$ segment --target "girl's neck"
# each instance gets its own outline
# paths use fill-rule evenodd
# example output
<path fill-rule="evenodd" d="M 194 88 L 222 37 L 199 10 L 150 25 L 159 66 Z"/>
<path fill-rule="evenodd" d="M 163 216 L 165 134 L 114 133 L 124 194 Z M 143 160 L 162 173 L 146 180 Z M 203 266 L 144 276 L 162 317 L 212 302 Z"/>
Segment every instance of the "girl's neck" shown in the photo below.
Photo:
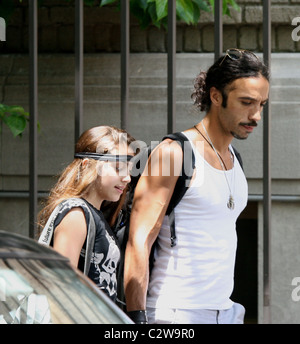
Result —
<path fill-rule="evenodd" d="M 82 196 L 82 197 L 97 209 L 100 210 L 103 200 L 101 200 L 93 195 L 89 194 L 91 193 L 87 193 Z"/>

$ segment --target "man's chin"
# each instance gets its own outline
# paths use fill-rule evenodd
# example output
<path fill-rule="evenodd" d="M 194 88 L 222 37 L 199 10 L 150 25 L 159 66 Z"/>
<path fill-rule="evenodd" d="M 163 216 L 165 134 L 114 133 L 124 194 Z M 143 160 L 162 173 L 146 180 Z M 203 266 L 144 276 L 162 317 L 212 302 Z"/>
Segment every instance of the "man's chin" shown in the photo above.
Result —
<path fill-rule="evenodd" d="M 237 139 L 240 140 L 246 140 L 248 138 L 249 134 L 245 134 L 242 136 L 236 133 L 232 132 L 231 131 L 232 136 Z"/>

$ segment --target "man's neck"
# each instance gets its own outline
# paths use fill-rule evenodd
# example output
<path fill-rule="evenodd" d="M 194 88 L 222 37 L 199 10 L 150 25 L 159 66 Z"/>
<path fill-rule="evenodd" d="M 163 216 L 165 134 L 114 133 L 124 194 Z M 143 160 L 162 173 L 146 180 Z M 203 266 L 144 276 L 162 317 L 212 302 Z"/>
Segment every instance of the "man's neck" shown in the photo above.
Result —
<path fill-rule="evenodd" d="M 212 143 L 217 151 L 222 155 L 225 154 L 228 150 L 228 148 L 231 143 L 233 138 L 232 135 L 226 135 L 219 122 L 212 116 L 208 114 L 204 117 L 203 122 L 202 122 Z M 201 128 L 202 124 L 199 125 Z"/>

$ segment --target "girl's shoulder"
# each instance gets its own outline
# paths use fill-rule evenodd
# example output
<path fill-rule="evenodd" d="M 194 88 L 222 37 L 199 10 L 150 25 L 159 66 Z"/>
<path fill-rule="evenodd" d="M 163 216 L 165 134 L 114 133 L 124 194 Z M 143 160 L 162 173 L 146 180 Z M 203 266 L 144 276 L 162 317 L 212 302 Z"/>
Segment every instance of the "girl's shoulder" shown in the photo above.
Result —
<path fill-rule="evenodd" d="M 79 198 L 70 198 L 61 202 L 60 205 L 59 211 L 55 220 L 55 227 L 58 226 L 61 221 L 68 215 L 69 219 L 71 217 L 75 220 L 81 216 L 83 210 L 83 212 L 85 217 L 88 222 L 91 213 L 89 209 L 88 205 L 83 199 Z M 79 207 L 82 211 L 80 212 L 76 211 Z"/>
<path fill-rule="evenodd" d="M 69 209 L 77 207 L 86 208 L 88 207 L 87 203 L 81 198 L 73 197 L 74 198 L 69 198 L 62 201 L 61 204 L 61 209 Z"/>

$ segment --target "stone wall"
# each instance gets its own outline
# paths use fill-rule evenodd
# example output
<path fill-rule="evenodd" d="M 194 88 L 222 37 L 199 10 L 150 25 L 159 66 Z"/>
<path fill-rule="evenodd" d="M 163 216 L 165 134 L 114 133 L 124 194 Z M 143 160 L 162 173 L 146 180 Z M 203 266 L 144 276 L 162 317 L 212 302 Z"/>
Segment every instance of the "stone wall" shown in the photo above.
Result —
<path fill-rule="evenodd" d="M 39 34 L 39 52 L 55 53 L 59 52 L 68 53 L 74 51 L 74 5 L 64 0 L 44 0 L 38 12 Z M 261 0 L 237 0 L 241 11 L 232 11 L 232 17 L 224 16 L 224 49 L 231 47 L 238 47 L 258 51 L 262 51 L 262 27 L 263 13 Z M 97 4 L 93 7 L 85 6 L 84 15 L 84 47 L 86 53 L 105 52 L 115 53 L 120 51 L 120 13 L 113 7 L 108 6 L 101 8 Z M 272 0 L 271 5 L 272 33 L 272 51 L 277 52 L 295 52 L 300 51 L 300 43 L 290 40 L 292 27 L 291 23 L 293 18 L 300 16 L 300 0 Z M 183 23 L 177 23 L 177 52 L 212 52 L 214 48 L 214 22 L 212 13 L 202 12 L 198 26 L 188 26 Z M 18 7 L 8 24 L 6 42 L 0 42 L 0 50 L 5 53 L 16 52 L 28 52 L 28 1 L 24 1 Z M 130 41 L 131 52 L 166 52 L 166 32 L 153 26 L 145 30 L 140 29 L 137 20 L 131 16 Z"/>
<path fill-rule="evenodd" d="M 38 138 L 39 148 L 39 175 L 44 176 L 56 175 L 63 164 L 72 158 L 74 139 L 74 56 L 70 54 L 40 54 L 39 59 L 39 120 L 41 127 Z M 300 178 L 298 163 L 300 159 L 300 142 L 297 138 L 297 127 L 300 123 L 299 115 L 300 67 L 299 54 L 272 53 L 271 101 L 272 105 L 272 151 L 278 159 L 272 160 L 272 177 L 277 181 L 276 194 L 299 194 L 300 190 L 296 183 Z M 152 140 L 159 140 L 167 133 L 167 54 L 156 54 L 131 54 L 130 59 L 129 130 L 135 137 L 148 143 Z M 84 58 L 84 128 L 103 123 L 120 126 L 120 54 L 86 54 Z M 194 108 L 190 97 L 195 77 L 201 69 L 206 69 L 213 61 L 213 54 L 182 53 L 177 55 L 176 64 L 176 130 L 182 130 L 196 123 L 202 115 Z M 28 111 L 28 55 L 1 55 L 0 76 L 2 83 L 3 103 L 23 105 Z M 2 160 L 1 173 L 12 177 L 28 175 L 28 163 L 23 158 L 28 155 L 28 129 L 21 138 L 12 139 L 8 130 L 4 126 L 2 136 Z M 245 163 L 246 173 L 251 185 L 250 193 L 261 194 L 262 163 L 262 125 L 260 125 L 255 134 L 247 140 L 247 145 L 238 141 L 234 145 L 246 156 Z M 17 183 L 7 183 L 5 189 L 17 188 Z M 12 164 L 11 156 L 18 160 L 18 164 Z M 25 183 L 21 188 L 23 190 L 28 189 Z M 44 185 L 41 190 L 48 189 Z"/>

